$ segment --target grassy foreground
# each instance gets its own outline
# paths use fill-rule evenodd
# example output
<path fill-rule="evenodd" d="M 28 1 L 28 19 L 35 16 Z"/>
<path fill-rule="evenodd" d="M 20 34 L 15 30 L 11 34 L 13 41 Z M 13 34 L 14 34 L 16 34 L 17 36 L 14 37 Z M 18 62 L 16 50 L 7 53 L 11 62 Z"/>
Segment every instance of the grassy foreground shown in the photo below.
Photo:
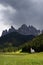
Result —
<path fill-rule="evenodd" d="M 9 54 L 4 54 L 0 53 L 0 65 L 43 65 L 43 51 L 42 53 L 38 53 L 30 54 L 24 54 L 26 53 L 22 54 L 24 53 L 20 54 L 22 53 L 16 54 L 11 54 L 7 53 Z"/>

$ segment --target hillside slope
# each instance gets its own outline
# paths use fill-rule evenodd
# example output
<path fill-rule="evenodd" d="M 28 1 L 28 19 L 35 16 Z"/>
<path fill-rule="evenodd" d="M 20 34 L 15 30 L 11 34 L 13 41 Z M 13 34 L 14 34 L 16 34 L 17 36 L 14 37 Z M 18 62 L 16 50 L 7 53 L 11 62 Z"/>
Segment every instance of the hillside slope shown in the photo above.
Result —
<path fill-rule="evenodd" d="M 0 38 L 0 45 L 4 45 L 4 43 L 9 43 L 7 44 L 11 43 L 13 46 L 17 46 L 17 47 L 28 41 L 33 39 L 35 37 L 32 35 L 22 35 L 17 32 L 12 32 L 8 34 L 1 37 Z"/>
<path fill-rule="evenodd" d="M 22 51 L 25 52 L 30 52 L 30 50 L 31 48 L 35 50 L 35 52 L 42 52 L 43 50 L 43 34 L 40 35 L 36 37 L 31 41 L 26 43 L 23 48 Z"/>

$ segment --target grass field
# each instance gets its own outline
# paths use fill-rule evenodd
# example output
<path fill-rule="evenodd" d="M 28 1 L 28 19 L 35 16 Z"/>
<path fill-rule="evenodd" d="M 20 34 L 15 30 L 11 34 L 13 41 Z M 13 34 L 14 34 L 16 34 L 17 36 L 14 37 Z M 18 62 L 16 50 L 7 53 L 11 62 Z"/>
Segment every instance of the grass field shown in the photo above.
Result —
<path fill-rule="evenodd" d="M 9 54 L 4 53 L 6 54 L 0 53 L 0 65 L 43 65 L 43 51 L 42 53 L 38 53 L 30 54 L 24 54 L 26 53 L 22 54 L 24 53 L 20 54 L 22 53 L 18 54 L 13 54 L 11 53 L 12 54 L 7 53 Z"/>

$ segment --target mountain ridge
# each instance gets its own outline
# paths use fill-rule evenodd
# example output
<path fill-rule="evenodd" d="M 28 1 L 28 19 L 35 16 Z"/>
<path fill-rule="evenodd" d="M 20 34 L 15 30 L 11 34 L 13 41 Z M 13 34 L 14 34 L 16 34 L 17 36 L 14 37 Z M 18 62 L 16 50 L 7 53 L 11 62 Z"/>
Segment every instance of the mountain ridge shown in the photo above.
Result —
<path fill-rule="evenodd" d="M 3 36 L 12 32 L 17 32 L 23 35 L 32 35 L 36 36 L 40 34 L 40 30 L 38 30 L 34 27 L 32 25 L 30 26 L 31 25 L 27 26 L 26 24 L 22 24 L 24 25 L 20 25 L 22 26 L 16 30 L 12 25 L 11 28 L 9 28 L 8 32 L 7 29 L 2 32 L 2 36 Z"/>

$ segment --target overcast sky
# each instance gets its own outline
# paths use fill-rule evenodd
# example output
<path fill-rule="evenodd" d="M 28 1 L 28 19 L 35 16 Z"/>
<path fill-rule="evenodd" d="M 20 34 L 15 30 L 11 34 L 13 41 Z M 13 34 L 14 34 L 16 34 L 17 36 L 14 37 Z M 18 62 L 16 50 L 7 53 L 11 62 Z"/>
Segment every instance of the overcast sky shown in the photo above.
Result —
<path fill-rule="evenodd" d="M 7 29 L 12 25 L 16 28 L 20 27 L 22 24 L 32 25 L 38 29 L 43 29 L 43 0 L 0 0 L 0 36 L 2 31 L 2 30 Z"/>

